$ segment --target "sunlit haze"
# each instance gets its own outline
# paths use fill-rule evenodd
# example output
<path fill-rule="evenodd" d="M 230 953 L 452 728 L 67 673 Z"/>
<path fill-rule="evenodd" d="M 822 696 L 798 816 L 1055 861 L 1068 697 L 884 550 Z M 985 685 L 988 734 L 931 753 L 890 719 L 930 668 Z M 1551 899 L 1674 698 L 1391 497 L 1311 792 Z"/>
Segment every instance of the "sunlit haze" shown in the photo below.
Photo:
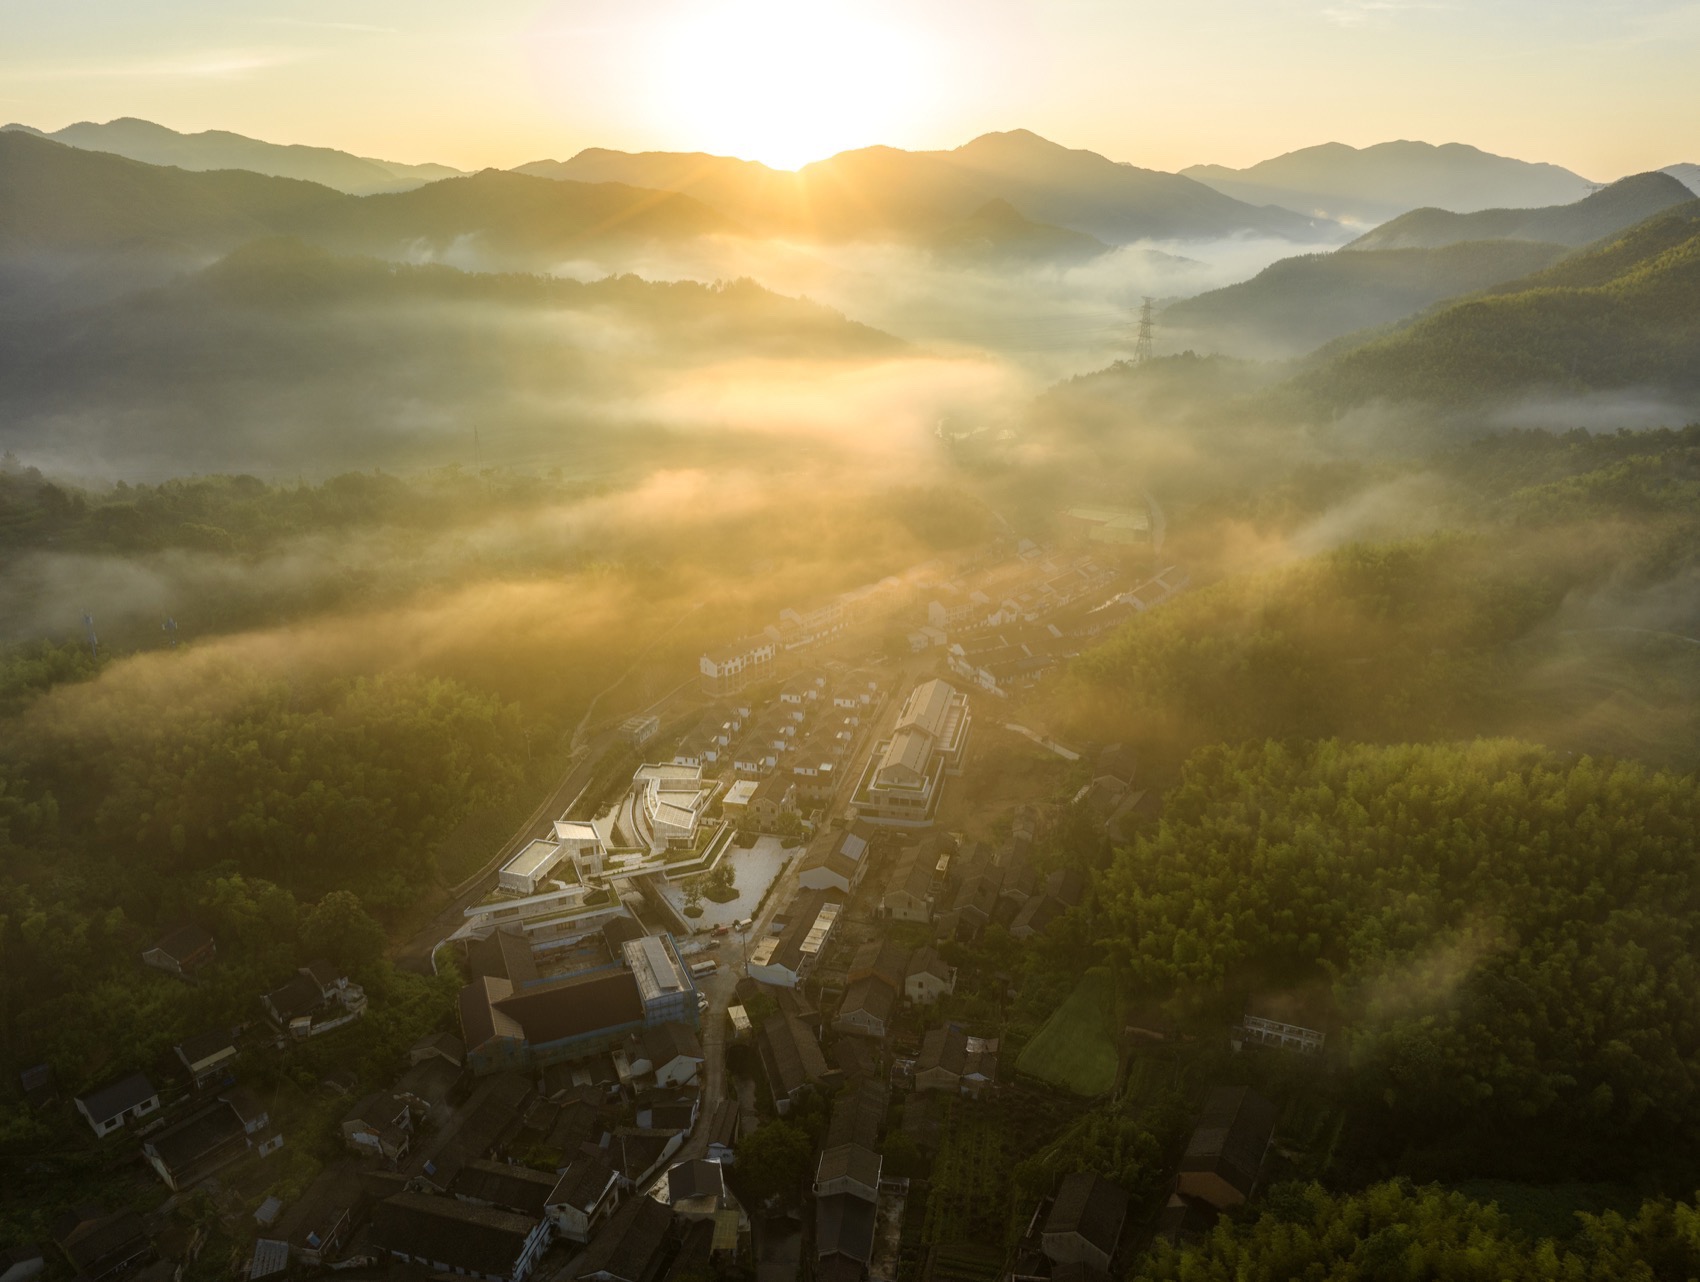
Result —
<path fill-rule="evenodd" d="M 1700 1280 L 1700 0 L 0 0 L 0 1281 L 471 1277 L 520 1282 L 858 1282 Z"/>
<path fill-rule="evenodd" d="M 0 115 L 46 129 L 129 114 L 187 131 L 221 127 L 276 141 L 315 143 L 398 160 L 506 167 L 595 145 L 628 149 L 702 149 L 790 166 L 855 146 L 950 147 L 988 130 L 1021 127 L 1143 166 L 1174 169 L 1197 163 L 1246 164 L 1316 142 L 1464 141 L 1494 152 L 1561 164 L 1600 180 L 1693 157 L 1700 4 L 1654 1 L 1434 4 L 1389 0 L 1207 0 L 1182 6 L 1123 0 L 782 3 L 777 0 L 494 0 L 474 7 L 437 0 L 277 5 L 250 0 L 99 0 L 38 4 L 0 5 Z"/>

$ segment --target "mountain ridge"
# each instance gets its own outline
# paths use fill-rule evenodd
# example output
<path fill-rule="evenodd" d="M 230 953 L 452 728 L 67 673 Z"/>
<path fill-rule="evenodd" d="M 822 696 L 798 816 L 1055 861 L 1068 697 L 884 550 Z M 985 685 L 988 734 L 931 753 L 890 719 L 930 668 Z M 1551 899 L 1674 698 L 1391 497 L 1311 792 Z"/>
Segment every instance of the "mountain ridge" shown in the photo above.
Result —
<path fill-rule="evenodd" d="M 0 245 L 68 250 L 149 249 L 198 254 L 227 252 L 243 242 L 267 236 L 293 235 L 345 252 L 398 253 L 410 247 L 437 251 L 471 239 L 490 249 L 562 252 L 601 242 L 689 237 L 728 230 L 726 218 L 685 196 L 612 184 L 554 183 L 494 169 L 399 191 L 357 197 L 305 180 L 266 176 L 240 170 L 188 171 L 75 148 L 22 131 L 0 132 Z"/>
<path fill-rule="evenodd" d="M 1398 322 L 1446 299 L 1471 294 L 1551 265 L 1567 252 L 1565 246 L 1531 241 L 1476 241 L 1429 249 L 1341 251 L 1282 259 L 1249 279 L 1169 305 L 1159 319 L 1169 344 L 1224 355 L 1270 359 L 1297 357 L 1352 333 Z"/>
<path fill-rule="evenodd" d="M 1700 394 L 1700 200 L 1689 200 L 1581 248 L 1541 271 L 1438 307 L 1387 332 L 1367 334 L 1328 349 L 1288 385 L 1308 401 L 1338 410 L 1379 400 L 1461 405 L 1508 401 L 1535 391 L 1562 394 L 1639 389 L 1690 396 Z"/>
<path fill-rule="evenodd" d="M 1464 214 L 1433 208 L 1416 209 L 1363 235 L 1343 248 L 1348 251 L 1438 247 L 1459 242 L 1496 239 L 1530 240 L 1581 247 L 1629 227 L 1695 197 L 1678 178 L 1656 171 L 1622 178 L 1577 202 L 1533 209 L 1493 209 Z"/>
<path fill-rule="evenodd" d="M 620 152 L 602 148 L 585 149 L 566 161 L 540 160 L 517 168 L 524 174 L 579 181 L 622 174 L 624 182 L 690 194 L 760 232 L 851 238 L 887 235 L 928 237 L 968 218 L 992 200 L 1003 200 L 1025 218 L 1115 244 L 1144 239 L 1204 239 L 1248 233 L 1309 242 L 1337 240 L 1338 227 L 1282 208 L 1250 206 L 1185 177 L 1121 164 L 1091 151 L 1064 147 L 1025 130 L 983 134 L 955 149 L 913 152 L 885 145 L 853 149 L 790 171 L 774 170 L 755 162 L 698 153 Z"/>
<path fill-rule="evenodd" d="M 149 164 L 167 165 L 195 172 L 237 169 L 268 176 L 312 181 L 352 195 L 405 190 L 437 179 L 461 175 L 462 171 L 438 164 L 413 165 L 358 156 L 339 149 L 310 145 L 273 143 L 224 130 L 184 133 L 137 117 L 121 117 L 105 122 L 79 121 L 53 132 L 13 123 L 0 127 L 0 131 L 25 132 L 83 150 L 106 153 Z"/>
<path fill-rule="evenodd" d="M 1337 141 L 1302 148 L 1238 169 L 1217 165 L 1193 165 L 1179 172 L 1243 200 L 1263 200 L 1356 223 L 1379 223 L 1417 208 L 1434 206 L 1460 212 L 1499 207 L 1531 207 L 1568 203 L 1584 197 L 1597 185 L 1563 167 L 1502 156 L 1462 143 L 1437 144 L 1401 139 L 1358 148 Z"/>

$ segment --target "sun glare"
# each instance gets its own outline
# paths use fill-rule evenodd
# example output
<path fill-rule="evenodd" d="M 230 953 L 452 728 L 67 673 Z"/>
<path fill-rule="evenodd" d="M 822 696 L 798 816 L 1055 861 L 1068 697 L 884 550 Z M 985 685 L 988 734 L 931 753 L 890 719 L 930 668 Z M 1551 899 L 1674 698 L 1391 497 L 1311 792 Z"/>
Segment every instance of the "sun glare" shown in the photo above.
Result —
<path fill-rule="evenodd" d="M 788 170 L 847 148 L 885 141 L 923 105 L 926 70 L 912 34 L 884 24 L 845 4 L 737 0 L 694 9 L 688 16 L 669 24 L 666 56 L 659 60 L 654 102 L 662 117 L 657 123 L 689 148 L 743 157 Z"/>

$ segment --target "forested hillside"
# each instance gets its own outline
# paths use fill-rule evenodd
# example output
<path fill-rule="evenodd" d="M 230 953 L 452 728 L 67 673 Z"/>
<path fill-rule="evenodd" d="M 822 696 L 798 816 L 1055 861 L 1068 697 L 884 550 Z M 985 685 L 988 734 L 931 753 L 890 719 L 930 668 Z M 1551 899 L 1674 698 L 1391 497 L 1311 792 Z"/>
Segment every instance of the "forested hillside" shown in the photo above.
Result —
<path fill-rule="evenodd" d="M 1317 475 L 1308 487 L 1255 485 L 1198 514 L 1202 521 L 1239 513 L 1260 541 L 1292 549 L 1278 567 L 1230 574 L 1132 622 L 1073 664 L 1049 704 L 1080 736 L 1136 742 L 1157 760 L 1173 760 L 1206 743 L 1339 736 L 1376 743 L 1517 733 L 1582 751 L 1628 753 L 1688 767 L 1700 762 L 1700 652 L 1675 634 L 1693 634 L 1696 620 L 1690 589 L 1700 558 L 1700 428 L 1678 432 L 1555 435 L 1528 431 L 1487 437 L 1378 477 L 1389 524 L 1380 542 L 1353 543 L 1305 556 L 1299 550 L 1356 507 L 1346 495 L 1375 482 L 1349 472 Z M 1441 531 L 1401 540 L 1396 532 L 1418 501 L 1420 522 Z"/>
<path fill-rule="evenodd" d="M 1690 202 L 1542 272 L 1442 308 L 1390 334 L 1324 357 L 1318 367 L 1295 378 L 1293 387 L 1312 402 L 1336 411 L 1377 399 L 1453 407 L 1479 407 L 1541 390 L 1558 394 L 1629 389 L 1690 394 L 1700 386 L 1700 205 Z"/>
<path fill-rule="evenodd" d="M 1700 1217 L 1692 1203 L 1649 1202 L 1629 1218 L 1615 1212 L 1581 1216 L 1577 1231 L 1557 1240 L 1521 1231 L 1503 1210 L 1444 1190 L 1389 1183 L 1338 1196 L 1315 1184 L 1275 1189 L 1261 1211 L 1243 1221 L 1225 1222 L 1200 1245 L 1177 1249 L 1164 1246 L 1130 1275 L 1132 1282 L 1290 1282 L 1294 1279 L 1327 1279 L 1331 1282 L 1413 1282 L 1433 1278 L 1529 1282 L 1680 1282 L 1700 1271 Z"/>
<path fill-rule="evenodd" d="M 1692 779 L 1584 758 L 1570 762 L 1528 745 L 1482 740 L 1466 747 L 1253 745 L 1207 750 L 1194 758 L 1165 806 L 1161 828 L 1119 855 L 1104 884 L 1110 947 L 1124 955 L 1131 985 L 1159 992 L 1211 991 L 1222 985 L 1330 985 L 1351 1061 L 1351 1094 L 1367 1111 L 1365 1144 L 1388 1156 L 1411 1147 L 1445 1149 L 1452 1174 L 1631 1174 L 1624 1153 L 1679 1152 L 1700 1138 L 1700 1114 L 1688 1085 L 1700 1074 L 1700 867 L 1693 859 L 1700 795 Z"/>
<path fill-rule="evenodd" d="M 1524 241 L 1482 241 L 1439 248 L 1327 253 L 1280 260 L 1251 279 L 1170 305 L 1161 313 L 1166 340 L 1171 346 L 1268 359 L 1298 356 L 1354 331 L 1383 326 L 1408 317 L 1441 300 L 1470 293 L 1538 271 L 1563 256 L 1563 247 Z"/>
<path fill-rule="evenodd" d="M 1510 208 L 1457 213 L 1445 208 L 1420 208 L 1386 223 L 1351 242 L 1346 248 L 1350 252 L 1418 248 L 1436 248 L 1450 244 L 1493 239 L 1510 239 L 1581 246 L 1623 230 L 1693 198 L 1686 186 L 1668 174 L 1654 171 L 1625 178 L 1572 203 L 1538 208 Z"/>

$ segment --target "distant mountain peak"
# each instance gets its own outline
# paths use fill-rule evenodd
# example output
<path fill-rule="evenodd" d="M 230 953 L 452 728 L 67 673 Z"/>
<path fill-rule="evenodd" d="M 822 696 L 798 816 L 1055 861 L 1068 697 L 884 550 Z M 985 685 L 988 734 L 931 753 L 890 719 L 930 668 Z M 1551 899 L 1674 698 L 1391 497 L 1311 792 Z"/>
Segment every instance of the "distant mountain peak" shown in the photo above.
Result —
<path fill-rule="evenodd" d="M 190 171 L 243 170 L 257 174 L 310 181 L 355 195 L 408 189 L 459 172 L 445 166 L 404 164 L 364 157 L 326 147 L 272 143 L 224 130 L 184 133 L 145 119 L 125 116 L 105 122 L 80 121 L 52 133 L 23 127 L 18 129 L 79 150 L 119 155 L 146 164 L 176 167 Z"/>

